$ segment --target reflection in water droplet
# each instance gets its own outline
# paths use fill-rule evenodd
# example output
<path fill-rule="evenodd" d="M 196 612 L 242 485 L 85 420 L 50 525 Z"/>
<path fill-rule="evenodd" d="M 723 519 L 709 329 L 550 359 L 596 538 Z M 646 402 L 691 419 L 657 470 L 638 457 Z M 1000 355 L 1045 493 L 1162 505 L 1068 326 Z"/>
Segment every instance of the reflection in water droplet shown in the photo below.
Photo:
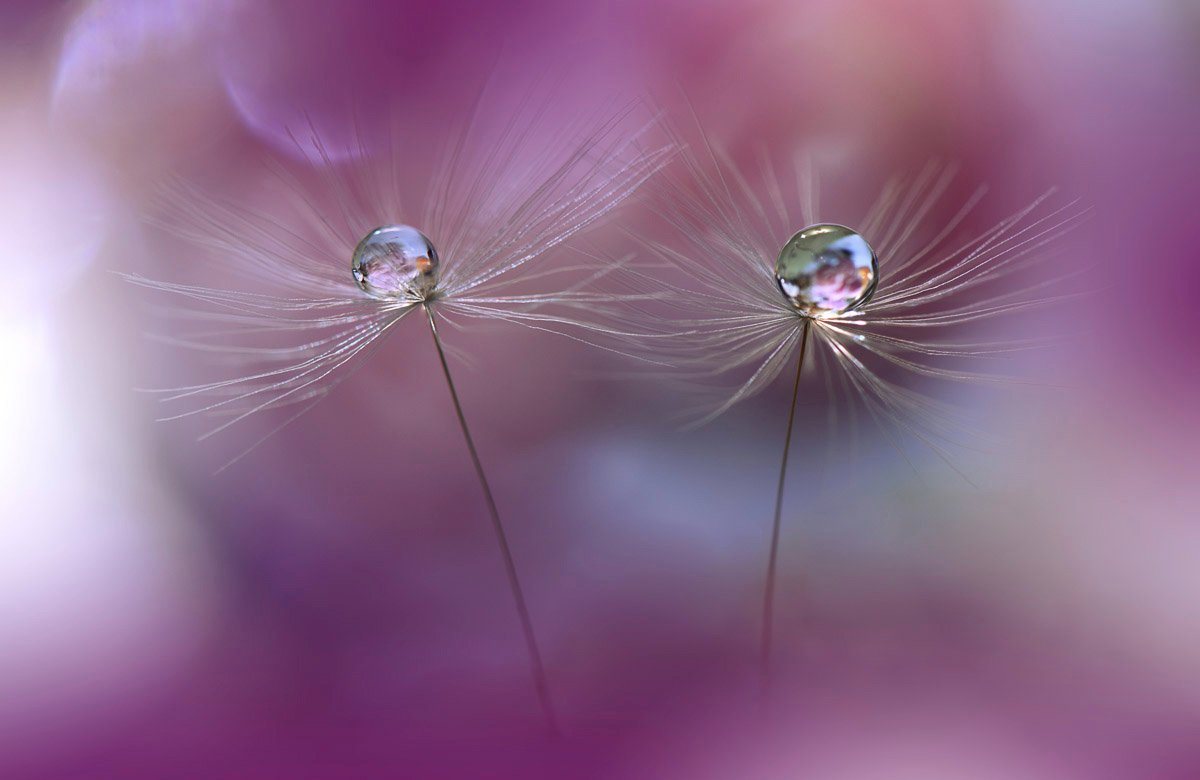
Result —
<path fill-rule="evenodd" d="M 370 295 L 381 298 L 426 298 L 436 287 L 439 275 L 439 260 L 436 250 L 429 238 L 415 228 L 405 225 L 390 225 L 374 230 L 359 242 L 352 256 L 352 274 L 359 287 Z"/>
<path fill-rule="evenodd" d="M 793 236 L 784 246 L 777 259 L 775 273 L 778 287 L 802 315 L 820 318 L 843 314 L 865 304 L 874 292 L 878 277 L 878 264 L 875 252 L 860 234 L 844 226 L 828 224 L 809 226 Z"/>

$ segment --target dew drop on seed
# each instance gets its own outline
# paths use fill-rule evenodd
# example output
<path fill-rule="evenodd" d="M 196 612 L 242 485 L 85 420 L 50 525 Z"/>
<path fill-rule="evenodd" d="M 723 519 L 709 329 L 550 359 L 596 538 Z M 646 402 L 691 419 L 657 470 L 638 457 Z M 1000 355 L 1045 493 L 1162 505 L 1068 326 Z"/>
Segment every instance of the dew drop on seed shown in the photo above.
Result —
<path fill-rule="evenodd" d="M 820 318 L 846 313 L 866 303 L 874 292 L 878 277 L 878 263 L 874 250 L 860 234 L 844 226 L 829 224 L 809 226 L 792 236 L 779 253 L 775 268 L 776 283 L 789 302 L 805 316 Z"/>
<path fill-rule="evenodd" d="M 439 274 L 439 261 L 437 252 L 429 238 L 416 228 L 406 225 L 389 225 L 373 230 L 359 242 L 353 253 L 351 269 L 355 282 L 362 290 L 375 297 L 384 298 L 426 297 L 437 285 Z"/>

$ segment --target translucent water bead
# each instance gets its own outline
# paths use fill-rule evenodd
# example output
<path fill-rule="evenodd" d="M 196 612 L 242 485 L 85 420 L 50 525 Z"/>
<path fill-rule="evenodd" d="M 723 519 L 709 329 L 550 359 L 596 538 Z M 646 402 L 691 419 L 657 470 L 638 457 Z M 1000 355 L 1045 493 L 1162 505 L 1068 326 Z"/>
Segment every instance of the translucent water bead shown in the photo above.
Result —
<path fill-rule="evenodd" d="M 388 225 L 374 230 L 361 240 L 354 250 L 351 267 L 353 277 L 359 287 L 372 296 L 383 298 L 413 297 L 423 299 L 429 295 L 437 285 L 439 274 L 439 261 L 437 252 L 429 238 L 416 228 L 406 225 Z"/>
<path fill-rule="evenodd" d="M 809 226 L 792 236 L 779 253 L 775 268 L 776 283 L 786 298 L 803 315 L 818 318 L 836 316 L 853 310 L 867 302 L 875 290 L 878 277 L 878 263 L 874 250 L 860 234 L 844 226 L 829 224 Z"/>

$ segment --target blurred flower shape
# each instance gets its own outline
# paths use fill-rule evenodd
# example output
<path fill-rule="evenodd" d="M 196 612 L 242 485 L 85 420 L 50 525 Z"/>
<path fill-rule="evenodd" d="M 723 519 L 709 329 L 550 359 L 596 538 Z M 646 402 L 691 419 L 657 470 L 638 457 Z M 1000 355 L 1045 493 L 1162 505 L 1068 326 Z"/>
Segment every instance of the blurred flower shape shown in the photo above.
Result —
<path fill-rule="evenodd" d="M 1075 202 L 1051 207 L 1052 190 L 973 238 L 962 237 L 964 223 L 986 193 L 981 187 L 956 208 L 945 209 L 956 168 L 933 162 L 916 174 L 891 180 L 863 219 L 836 225 L 820 222 L 819 183 L 811 161 L 801 154 L 785 172 L 764 154 L 754 172 L 743 169 L 706 137 L 694 146 L 706 153 L 680 155 L 682 173 L 663 173 L 658 209 L 677 240 L 640 239 L 667 268 L 650 283 L 670 289 L 675 333 L 652 342 L 654 354 L 677 369 L 673 377 L 708 397 L 698 410 L 699 426 L 766 388 L 791 366 L 795 377 L 779 474 L 764 596 L 760 661 L 765 691 L 769 685 L 774 588 L 785 480 L 806 354 L 812 352 L 829 397 L 830 438 L 839 436 L 838 401 L 851 400 L 862 405 L 905 459 L 901 438 L 916 437 L 959 474 L 950 447 L 972 432 L 961 410 L 911 380 L 1017 381 L 981 364 L 1039 343 L 1040 339 L 975 340 L 964 338 L 976 322 L 1020 313 L 1066 298 L 1063 282 L 1070 274 L 1051 264 L 1048 273 L 1023 274 L 1047 259 L 1040 251 L 1087 215 Z M 929 218 L 939 208 L 954 215 L 942 226 L 928 230 Z M 736 375 L 736 384 L 713 387 L 712 379 Z"/>
<path fill-rule="evenodd" d="M 199 331 L 169 335 L 170 343 L 252 363 L 248 371 L 228 378 L 160 392 L 167 403 L 191 403 L 191 407 L 164 419 L 206 414 L 226 417 L 205 438 L 268 409 L 295 409 L 282 425 L 292 422 L 348 378 L 352 361 L 365 358 L 402 319 L 419 310 L 427 319 L 459 422 L 491 516 L 528 645 L 535 683 L 551 731 L 556 728 L 541 660 L 503 527 L 453 383 L 438 323 L 460 327 L 470 320 L 504 321 L 594 344 L 624 334 L 608 324 L 603 310 L 618 303 L 616 295 L 589 291 L 589 282 L 613 269 L 579 265 L 529 271 L 531 263 L 597 223 L 661 168 L 674 152 L 670 144 L 648 148 L 642 142 L 649 123 L 626 133 L 635 109 L 631 107 L 575 119 L 563 127 L 546 127 L 550 101 L 529 97 L 498 123 L 482 92 L 468 120 L 440 133 L 440 149 L 423 135 L 438 122 L 424 112 L 393 113 L 385 140 L 374 144 L 355 114 L 351 148 L 332 151 L 313 125 L 292 135 L 301 155 L 271 157 L 266 202 L 289 205 L 284 213 L 265 213 L 204 195 L 199 187 L 177 182 L 164 200 L 162 225 L 212 251 L 225 269 L 249 277 L 248 289 L 227 289 L 128 276 L 135 283 L 202 306 L 197 310 L 175 307 L 169 312 L 201 323 Z M 547 292 L 513 292 L 513 286 L 537 280 L 568 279 L 584 270 L 583 279 Z"/>
<path fill-rule="evenodd" d="M 178 156 L 194 154 L 228 124 L 228 106 L 213 63 L 220 61 L 220 43 L 231 31 L 245 25 L 246 5 L 240 0 L 90 0 L 72 5 L 72 17 L 66 25 L 51 88 L 51 107 L 56 124 L 91 149 L 113 156 L 126 176 L 137 170 L 148 170 Z"/>

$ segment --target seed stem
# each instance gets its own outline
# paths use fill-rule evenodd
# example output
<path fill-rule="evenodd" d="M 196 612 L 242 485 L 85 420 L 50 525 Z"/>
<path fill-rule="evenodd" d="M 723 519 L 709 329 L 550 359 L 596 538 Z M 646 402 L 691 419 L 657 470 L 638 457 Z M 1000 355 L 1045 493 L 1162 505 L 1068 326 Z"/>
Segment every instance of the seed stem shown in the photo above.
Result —
<path fill-rule="evenodd" d="M 762 629 L 760 647 L 760 666 L 762 701 L 765 708 L 768 702 L 771 686 L 772 664 L 772 648 L 777 562 L 781 531 L 782 506 L 787 468 L 801 377 L 808 344 L 811 322 L 806 318 L 803 324 L 801 344 L 788 420 L 776 494 L 772 532 L 765 584 L 762 615 Z"/>
<path fill-rule="evenodd" d="M 549 733 L 556 738 L 559 734 L 556 716 L 551 699 L 546 675 L 527 604 L 519 580 L 515 563 L 497 507 L 467 423 L 438 332 L 432 307 L 426 302 L 424 308 L 428 318 L 434 343 L 466 445 L 483 493 L 504 564 L 508 582 L 520 621 L 528 653 L 532 678 Z"/>

